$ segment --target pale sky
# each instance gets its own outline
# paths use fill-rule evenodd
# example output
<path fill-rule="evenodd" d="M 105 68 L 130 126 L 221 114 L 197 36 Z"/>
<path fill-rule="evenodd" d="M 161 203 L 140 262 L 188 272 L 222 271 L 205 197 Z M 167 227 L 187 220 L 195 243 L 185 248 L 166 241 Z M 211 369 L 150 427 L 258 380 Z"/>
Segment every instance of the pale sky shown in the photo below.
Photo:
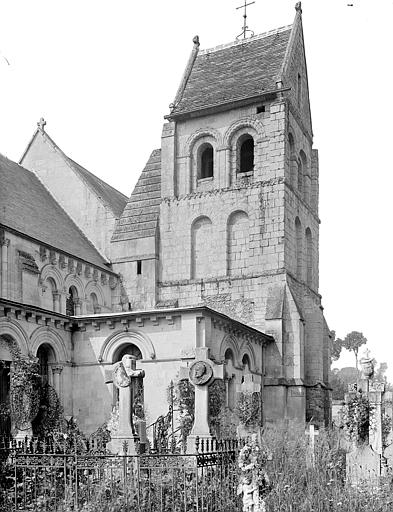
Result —
<path fill-rule="evenodd" d="M 65 153 L 92 172 L 129 196 L 151 151 L 159 147 L 163 118 L 173 100 L 191 49 L 193 36 L 199 34 L 202 49 L 231 41 L 241 32 L 242 12 L 235 9 L 243 0 L 153 0 L 143 2 L 120 0 L 0 0 L 0 52 L 9 62 L 0 56 L 0 152 L 17 161 L 30 139 L 41 116 L 47 120 L 46 130 Z M 373 356 L 389 365 L 389 378 L 393 382 L 393 344 L 388 309 L 393 280 L 389 267 L 391 243 L 392 135 L 393 104 L 392 100 L 393 0 L 304 0 L 302 4 L 315 146 L 320 152 L 320 291 L 328 324 L 341 338 L 353 330 L 363 331 Z M 257 33 L 293 23 L 295 0 L 258 0 L 249 9 L 248 25 Z M 353 365 L 351 356 L 339 359 L 340 366 Z"/>

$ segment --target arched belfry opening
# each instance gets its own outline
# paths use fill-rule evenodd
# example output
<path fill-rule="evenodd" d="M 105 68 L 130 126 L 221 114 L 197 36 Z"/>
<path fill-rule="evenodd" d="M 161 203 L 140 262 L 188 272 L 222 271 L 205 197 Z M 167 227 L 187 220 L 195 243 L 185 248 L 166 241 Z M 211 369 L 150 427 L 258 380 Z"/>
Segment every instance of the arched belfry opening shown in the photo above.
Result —
<path fill-rule="evenodd" d="M 214 171 L 214 153 L 213 148 L 211 144 L 206 143 L 201 146 L 200 151 L 200 160 L 198 168 L 198 179 L 202 179 L 209 178 L 213 177 Z"/>
<path fill-rule="evenodd" d="M 240 173 L 246 173 L 253 172 L 254 168 L 254 139 L 249 135 L 247 135 L 241 139 L 239 143 L 240 154 L 239 157 L 240 161 L 239 170 Z"/>

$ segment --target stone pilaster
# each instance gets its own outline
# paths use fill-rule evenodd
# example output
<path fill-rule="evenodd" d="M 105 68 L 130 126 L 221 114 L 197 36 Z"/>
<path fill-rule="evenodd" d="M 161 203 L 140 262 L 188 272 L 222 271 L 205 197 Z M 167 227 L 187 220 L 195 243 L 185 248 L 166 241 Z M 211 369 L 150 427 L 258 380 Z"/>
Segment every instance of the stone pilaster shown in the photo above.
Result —
<path fill-rule="evenodd" d="M 2 255 L 1 262 L 1 298 L 8 298 L 8 248 L 10 243 L 10 239 L 3 239 L 1 242 L 1 257 Z"/>

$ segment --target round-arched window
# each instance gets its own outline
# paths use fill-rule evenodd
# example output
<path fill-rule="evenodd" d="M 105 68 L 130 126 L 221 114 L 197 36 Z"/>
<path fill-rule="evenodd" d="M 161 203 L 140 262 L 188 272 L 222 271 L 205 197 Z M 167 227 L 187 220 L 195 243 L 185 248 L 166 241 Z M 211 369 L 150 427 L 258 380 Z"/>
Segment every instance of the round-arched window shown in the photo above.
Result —
<path fill-rule="evenodd" d="M 206 178 L 213 177 L 214 169 L 214 155 L 213 148 L 210 144 L 206 143 L 201 147 L 200 152 L 200 159 L 198 169 L 198 179 L 202 179 Z"/>
<path fill-rule="evenodd" d="M 71 316 L 75 315 L 75 302 L 78 297 L 78 293 L 76 288 L 74 287 L 76 286 L 71 286 L 69 289 L 68 296 L 66 300 L 66 315 L 70 315 Z"/>
<path fill-rule="evenodd" d="M 250 135 L 244 137 L 240 143 L 240 159 L 239 172 L 242 173 L 252 172 L 254 169 L 254 140 Z"/>

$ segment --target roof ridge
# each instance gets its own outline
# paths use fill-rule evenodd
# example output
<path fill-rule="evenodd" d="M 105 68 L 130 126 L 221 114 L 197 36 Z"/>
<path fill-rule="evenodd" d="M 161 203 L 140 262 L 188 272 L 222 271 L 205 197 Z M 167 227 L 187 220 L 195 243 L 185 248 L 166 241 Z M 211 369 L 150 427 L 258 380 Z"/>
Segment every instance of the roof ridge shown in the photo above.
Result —
<path fill-rule="evenodd" d="M 61 205 L 56 199 L 37 174 L 33 171 L 32 173 L 43 187 L 48 194 L 68 218 L 76 228 L 82 236 L 93 248 L 106 263 L 111 264 L 110 260 L 102 253 L 88 237 L 79 227 L 64 208 Z M 23 166 L 20 167 L 24 168 Z"/>
<path fill-rule="evenodd" d="M 293 24 L 288 25 L 271 30 L 245 39 L 237 40 L 233 41 L 229 43 L 218 45 L 214 47 L 206 49 L 200 50 L 198 56 L 206 55 L 215 52 L 229 48 L 233 46 L 238 46 L 259 40 L 268 37 L 272 35 L 278 34 L 292 29 Z"/>
<path fill-rule="evenodd" d="M 115 191 L 121 194 L 127 202 L 127 197 L 119 191 L 89 171 L 84 167 L 66 155 L 64 151 L 58 146 L 45 130 L 42 130 L 42 133 L 49 141 L 54 147 L 55 149 L 59 151 L 66 161 L 66 162 L 78 175 L 88 188 L 92 192 L 93 192 L 95 196 L 99 197 L 105 205 L 111 209 L 113 213 L 115 213 L 109 204 L 102 197 L 97 195 L 96 191 L 94 189 L 91 185 L 78 170 L 75 166 L 80 166 L 92 176 L 99 181 L 105 185 L 111 187 Z"/>
<path fill-rule="evenodd" d="M 75 161 L 71 158 L 61 149 L 44 129 L 37 128 L 32 138 L 22 156 L 18 164 L 22 162 L 35 138 L 39 133 L 50 143 L 54 150 L 58 152 L 65 162 L 79 177 L 86 186 L 95 196 L 101 200 L 105 207 L 108 207 L 117 219 L 118 216 L 114 210 L 110 203 L 100 196 L 94 188 L 77 168 L 79 166 L 94 179 L 98 181 L 102 185 L 109 188 L 117 194 L 121 195 L 126 204 L 128 197 L 124 194 L 115 188 Z"/>
<path fill-rule="evenodd" d="M 65 157 L 69 160 L 72 165 L 74 164 L 79 166 L 85 170 L 85 171 L 96 179 L 101 183 L 109 187 L 114 191 L 117 193 L 121 194 L 127 201 L 128 197 L 120 191 L 96 175 L 74 160 L 63 153 Z"/>

